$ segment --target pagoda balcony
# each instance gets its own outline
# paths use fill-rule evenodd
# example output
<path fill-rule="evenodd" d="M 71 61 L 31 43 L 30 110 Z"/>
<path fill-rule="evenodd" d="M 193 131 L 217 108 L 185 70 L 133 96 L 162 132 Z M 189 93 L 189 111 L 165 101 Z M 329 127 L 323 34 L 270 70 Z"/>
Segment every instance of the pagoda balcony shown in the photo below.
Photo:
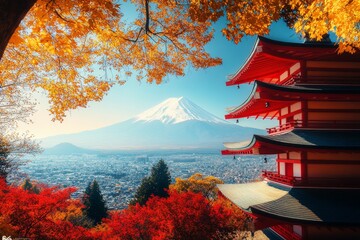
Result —
<path fill-rule="evenodd" d="M 268 180 L 284 184 L 292 186 L 294 186 L 296 182 L 296 178 L 291 176 L 289 176 L 281 175 L 276 172 L 268 171 L 265 170 L 261 172 L 263 177 L 268 179 Z"/>
<path fill-rule="evenodd" d="M 292 85 L 294 85 L 296 82 L 297 84 L 297 82 L 299 78 L 298 76 L 294 77 L 293 76 L 289 76 L 289 77 L 285 79 L 280 83 L 279 84 L 287 86 Z"/>
<path fill-rule="evenodd" d="M 360 178 L 343 178 L 345 179 L 320 177 L 318 178 L 314 177 L 305 179 L 300 177 L 295 177 L 291 176 L 281 175 L 277 172 L 268 171 L 264 170 L 261 175 L 271 181 L 291 186 L 296 186 L 301 187 L 299 186 L 308 187 L 336 187 L 343 188 L 341 187 L 350 188 L 360 188 Z"/>
<path fill-rule="evenodd" d="M 296 127 L 298 127 L 298 121 L 291 121 L 293 122 L 288 122 L 286 123 L 275 127 L 269 128 L 266 129 L 268 134 L 275 134 L 284 132 L 289 131 L 290 131 Z"/>
<path fill-rule="evenodd" d="M 289 131 L 293 130 L 295 128 L 302 128 L 321 129 L 360 129 L 360 122 L 354 121 L 335 121 L 337 120 L 329 121 L 323 121 L 319 120 L 315 121 L 305 121 L 298 120 L 294 121 L 288 122 L 287 123 L 271 128 L 267 128 L 267 133 L 271 135 Z"/>

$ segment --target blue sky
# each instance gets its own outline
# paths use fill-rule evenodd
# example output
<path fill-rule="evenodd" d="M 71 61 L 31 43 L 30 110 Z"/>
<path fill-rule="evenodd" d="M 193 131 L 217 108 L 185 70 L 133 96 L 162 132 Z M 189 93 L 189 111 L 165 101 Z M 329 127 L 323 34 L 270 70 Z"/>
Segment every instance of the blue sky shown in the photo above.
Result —
<path fill-rule="evenodd" d="M 215 57 L 221 57 L 223 60 L 223 64 L 219 66 L 206 69 L 196 70 L 192 68 L 187 68 L 185 77 L 167 77 L 161 85 L 151 84 L 130 79 L 125 85 L 112 88 L 107 96 L 100 102 L 94 102 L 89 104 L 88 108 L 75 110 L 68 113 L 66 118 L 63 123 L 55 123 L 51 121 L 51 117 L 47 111 L 48 106 L 46 98 L 40 95 L 35 96 L 39 102 L 37 107 L 38 111 L 32 118 L 33 124 L 20 126 L 20 131 L 27 130 L 37 138 L 60 134 L 78 132 L 97 128 L 109 125 L 126 120 L 159 103 L 171 97 L 178 97 L 183 96 L 189 99 L 201 107 L 221 118 L 226 114 L 226 108 L 239 105 L 247 98 L 253 86 L 248 84 L 242 85 L 238 90 L 236 86 L 226 88 L 225 84 L 227 75 L 235 73 L 242 65 L 249 55 L 255 43 L 256 37 L 245 36 L 238 45 L 229 41 L 220 33 L 221 27 L 219 22 L 216 27 L 215 37 L 212 42 L 207 45 L 207 50 Z M 280 21 L 272 25 L 269 38 L 277 40 L 293 42 L 301 42 L 299 36 L 295 34 L 293 30 L 287 28 L 285 24 Z M 243 119 L 239 121 L 239 125 L 260 128 L 270 127 L 278 124 L 273 121 Z"/>

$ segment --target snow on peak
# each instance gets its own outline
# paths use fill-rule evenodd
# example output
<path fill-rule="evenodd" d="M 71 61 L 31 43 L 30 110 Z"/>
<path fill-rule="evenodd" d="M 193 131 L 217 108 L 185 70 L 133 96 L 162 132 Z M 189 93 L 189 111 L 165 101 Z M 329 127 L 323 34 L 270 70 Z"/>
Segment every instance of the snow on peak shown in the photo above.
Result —
<path fill-rule="evenodd" d="M 141 121 L 143 122 L 160 121 L 165 124 L 175 124 L 186 121 L 194 120 L 217 123 L 229 123 L 225 121 L 206 111 L 189 100 L 183 97 L 178 98 L 170 98 L 136 116 L 134 119 L 135 122 Z"/>

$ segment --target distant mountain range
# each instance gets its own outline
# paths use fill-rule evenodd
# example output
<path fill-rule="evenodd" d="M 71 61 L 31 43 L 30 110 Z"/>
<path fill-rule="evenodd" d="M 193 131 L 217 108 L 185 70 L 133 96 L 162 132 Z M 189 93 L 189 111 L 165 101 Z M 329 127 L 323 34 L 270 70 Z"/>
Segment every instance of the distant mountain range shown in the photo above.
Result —
<path fill-rule="evenodd" d="M 43 147 L 52 147 L 63 142 L 74 144 L 80 147 L 90 149 L 115 150 L 155 149 L 159 150 L 166 149 L 186 149 L 209 148 L 222 148 L 222 143 L 230 141 L 238 141 L 250 139 L 253 134 L 264 134 L 264 130 L 244 127 L 231 123 L 219 118 L 203 109 L 184 97 L 178 98 L 171 98 L 126 121 L 98 129 L 71 134 L 54 136 L 42 139 L 42 143 Z"/>
<path fill-rule="evenodd" d="M 86 154 L 97 153 L 97 151 L 95 150 L 87 149 L 78 147 L 73 144 L 69 143 L 61 143 L 53 147 L 45 149 L 46 150 L 42 153 L 45 154 L 57 155 L 78 154 Z"/>

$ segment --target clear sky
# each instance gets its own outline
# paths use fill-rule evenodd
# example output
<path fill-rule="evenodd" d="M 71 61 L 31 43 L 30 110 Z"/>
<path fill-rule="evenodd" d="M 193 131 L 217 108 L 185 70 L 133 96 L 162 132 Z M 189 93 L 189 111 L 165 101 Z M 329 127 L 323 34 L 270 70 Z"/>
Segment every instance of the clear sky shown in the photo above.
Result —
<path fill-rule="evenodd" d="M 236 86 L 226 87 L 225 84 L 227 75 L 235 73 L 242 65 L 249 55 L 255 43 L 256 37 L 244 37 L 241 42 L 237 45 L 225 39 L 220 32 L 220 23 L 218 29 L 212 42 L 207 45 L 207 50 L 215 57 L 221 57 L 223 60 L 223 64 L 219 66 L 201 70 L 196 70 L 192 68 L 188 68 L 184 77 L 167 77 L 161 85 L 151 84 L 146 83 L 146 81 L 140 82 L 134 79 L 129 79 L 125 85 L 113 87 L 105 98 L 100 102 L 93 102 L 85 109 L 79 109 L 71 111 L 67 116 L 63 123 L 55 123 L 51 121 L 51 117 L 47 110 L 48 107 L 46 98 L 40 95 L 35 96 L 39 103 L 37 107 L 37 111 L 32 118 L 33 124 L 19 126 L 21 131 L 27 130 L 37 138 L 61 134 L 77 132 L 94 129 L 123 121 L 128 119 L 157 104 L 171 97 L 178 97 L 183 96 L 189 99 L 201 107 L 221 118 L 226 114 L 226 108 L 239 105 L 244 102 L 250 93 L 252 86 L 247 84 L 243 85 L 238 90 Z M 277 40 L 295 42 L 301 42 L 300 38 L 282 22 L 272 24 L 269 38 Z M 248 126 L 258 128 L 263 128 L 278 125 L 273 121 L 265 121 L 261 119 L 256 120 L 248 119 L 243 119 L 238 123 L 243 126 Z"/>

